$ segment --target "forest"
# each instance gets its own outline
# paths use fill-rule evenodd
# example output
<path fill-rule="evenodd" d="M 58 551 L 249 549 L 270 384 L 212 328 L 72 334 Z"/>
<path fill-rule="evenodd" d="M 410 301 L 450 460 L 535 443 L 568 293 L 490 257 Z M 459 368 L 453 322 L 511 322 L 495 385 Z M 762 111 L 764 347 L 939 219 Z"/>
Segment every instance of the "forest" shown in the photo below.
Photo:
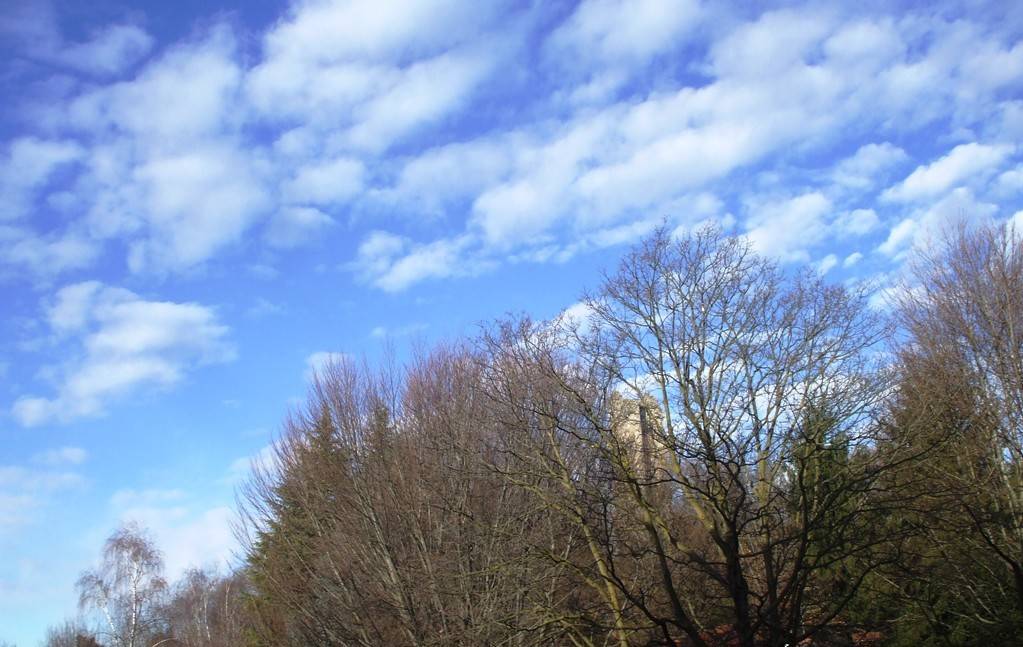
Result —
<path fill-rule="evenodd" d="M 50 628 L 45 647 L 211 647 L 649 645 L 699 646 L 1007 645 L 1023 636 L 1023 240 L 1010 226 L 975 222 L 946 230 L 908 260 L 894 287 L 830 283 L 810 267 L 794 269 L 757 254 L 746 239 L 711 228 L 657 232 L 633 247 L 574 308 L 550 321 L 511 316 L 483 325 L 478 333 L 377 365 L 341 358 L 317 374 L 304 404 L 286 415 L 269 461 L 257 463 L 238 496 L 237 529 L 242 559 L 236 571 L 193 570 L 172 581 L 165 577 L 160 549 L 141 527 L 125 525 L 110 536 L 100 560 L 79 578 L 80 614 Z"/>

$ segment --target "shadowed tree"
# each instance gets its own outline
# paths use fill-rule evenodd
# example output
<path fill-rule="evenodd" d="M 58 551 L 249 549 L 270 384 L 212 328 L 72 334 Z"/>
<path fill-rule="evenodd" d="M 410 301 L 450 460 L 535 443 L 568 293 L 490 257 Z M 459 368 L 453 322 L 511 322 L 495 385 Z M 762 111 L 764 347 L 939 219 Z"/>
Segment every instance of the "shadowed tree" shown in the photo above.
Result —
<path fill-rule="evenodd" d="M 913 604 L 912 609 L 931 627 L 932 635 L 951 644 L 1005 640 L 1023 630 L 1023 242 L 1010 225 L 972 224 L 950 230 L 928 248 L 918 251 L 910 263 L 910 278 L 896 305 L 908 339 L 901 353 L 901 383 L 894 409 L 896 433 L 936 449 L 917 472 L 928 503 L 922 514 L 907 516 L 917 524 L 924 539 L 914 569 L 897 578 L 898 587 Z"/>

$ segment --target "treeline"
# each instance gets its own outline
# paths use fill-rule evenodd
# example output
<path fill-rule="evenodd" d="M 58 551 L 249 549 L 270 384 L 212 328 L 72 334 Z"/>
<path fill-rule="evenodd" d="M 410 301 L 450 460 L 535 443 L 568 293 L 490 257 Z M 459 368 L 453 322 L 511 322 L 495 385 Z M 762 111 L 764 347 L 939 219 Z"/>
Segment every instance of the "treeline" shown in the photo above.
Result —
<path fill-rule="evenodd" d="M 518 317 L 495 323 L 477 338 L 425 352 L 404 367 L 375 370 L 345 360 L 324 367 L 304 406 L 289 417 L 269 463 L 258 467 L 243 493 L 240 513 L 247 561 L 240 572 L 219 578 L 195 573 L 169 587 L 145 558 L 80 579 L 84 608 L 97 610 L 136 575 L 153 586 L 152 603 L 134 616 L 126 603 L 95 639 L 105 645 L 133 647 L 158 644 L 248 646 L 409 645 L 948 645 L 1019 644 L 1023 625 L 1023 243 L 1008 227 L 978 225 L 957 229 L 912 261 L 905 287 L 882 309 L 864 287 L 830 285 L 812 271 L 788 272 L 754 253 L 745 241 L 708 228 L 678 238 L 663 230 L 638 245 L 585 301 L 585 315 L 540 322 Z M 129 617 L 152 619 L 125 633 Z"/>

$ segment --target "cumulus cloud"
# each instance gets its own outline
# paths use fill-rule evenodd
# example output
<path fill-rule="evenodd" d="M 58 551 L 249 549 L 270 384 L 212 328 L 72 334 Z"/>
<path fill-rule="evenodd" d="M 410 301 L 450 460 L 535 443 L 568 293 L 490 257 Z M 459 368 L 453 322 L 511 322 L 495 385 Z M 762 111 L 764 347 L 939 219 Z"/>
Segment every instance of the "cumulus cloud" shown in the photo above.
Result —
<path fill-rule="evenodd" d="M 904 150 L 887 142 L 878 144 L 874 143 L 867 144 L 859 148 L 856 153 L 838 163 L 831 173 L 832 180 L 839 184 L 858 189 L 870 189 L 879 181 L 883 179 L 892 168 L 907 161 L 910 157 Z"/>
<path fill-rule="evenodd" d="M 24 272 L 31 276 L 48 279 L 66 271 L 90 266 L 99 257 L 102 246 L 92 238 L 76 230 L 46 234 L 39 234 L 26 227 L 0 226 L 0 264 L 7 264 L 9 270 Z"/>
<path fill-rule="evenodd" d="M 243 246 L 254 230 L 267 246 L 286 251 L 349 228 L 390 228 L 390 247 L 372 256 L 362 245 L 350 265 L 365 282 L 389 291 L 405 289 L 423 279 L 467 275 L 504 262 L 559 262 L 584 249 L 632 240 L 657 216 L 683 227 L 708 217 L 689 213 L 694 195 L 735 195 L 745 204 L 784 200 L 796 182 L 828 200 L 849 222 L 814 217 L 807 220 L 813 245 L 833 236 L 874 234 L 883 220 L 902 218 L 960 186 L 982 195 L 986 180 L 1003 170 L 994 190 L 1011 197 L 1018 182 L 1006 162 L 1018 165 L 1012 134 L 1022 112 L 1008 90 L 1023 82 L 1023 48 L 1007 30 L 972 16 L 957 21 L 922 13 L 856 15 L 854 11 L 798 7 L 743 14 L 712 10 L 695 2 L 586 0 L 561 13 L 542 6 L 438 0 L 415 0 L 392 8 L 364 0 L 320 0 L 295 3 L 261 35 L 256 51 L 243 55 L 235 28 L 220 22 L 150 56 L 151 38 L 140 28 L 116 23 L 97 30 L 76 51 L 97 70 L 134 69 L 131 78 L 68 86 L 59 99 L 37 111 L 42 133 L 8 145 L 9 170 L 0 172 L 9 199 L 3 218 L 41 210 L 59 224 L 48 230 L 20 227 L 0 236 L 5 265 L 49 275 L 90 266 L 105 251 L 125 252 L 133 272 L 188 272 Z M 804 250 L 780 240 L 750 213 L 745 224 L 754 241 L 800 259 Z M 964 142 L 939 159 L 921 165 L 917 145 L 932 128 L 940 141 Z M 883 202 L 901 214 L 882 214 L 861 200 L 887 185 Z M 56 32 L 51 15 L 35 39 L 69 47 Z M 894 185 L 892 176 L 915 162 L 917 169 Z M 395 217 L 384 226 L 366 218 L 383 213 Z M 179 108 L 182 87 L 188 87 L 189 110 Z M 372 243 L 374 232 L 351 232 Z"/>
<path fill-rule="evenodd" d="M 808 248 L 821 240 L 827 232 L 826 215 L 830 212 L 832 205 L 829 199 L 821 193 L 811 192 L 786 200 L 769 202 L 765 204 L 753 206 L 750 210 L 751 214 L 746 223 L 747 236 L 757 251 L 786 261 L 797 260 L 808 260 Z"/>
<path fill-rule="evenodd" d="M 920 166 L 900 183 L 886 190 L 882 197 L 887 200 L 903 202 L 911 202 L 933 197 L 978 174 L 984 173 L 998 166 L 1012 151 L 1012 147 L 1005 145 L 986 145 L 973 142 L 956 146 L 946 155 L 930 164 Z"/>
<path fill-rule="evenodd" d="M 951 226 L 958 222 L 974 220 L 981 221 L 992 218 L 997 214 L 999 209 L 997 205 L 980 200 L 970 189 L 961 187 L 950 192 L 940 199 L 927 207 L 915 210 L 910 216 L 903 219 L 891 228 L 887 237 L 878 247 L 878 252 L 895 259 L 902 259 L 910 249 L 924 246 L 932 242 Z"/>
<path fill-rule="evenodd" d="M 297 247 L 306 243 L 317 236 L 336 223 L 333 219 L 321 210 L 310 207 L 287 207 L 282 209 L 271 218 L 266 233 L 266 239 L 270 245 L 280 248 L 290 248 Z"/>
<path fill-rule="evenodd" d="M 143 193 L 146 210 L 145 234 L 130 245 L 129 266 L 136 271 L 151 269 L 184 269 L 203 262 L 225 245 L 237 241 L 267 206 L 267 197 L 258 178 L 246 171 L 247 163 L 238 151 L 214 148 L 150 160 L 135 169 L 134 174 Z"/>
<path fill-rule="evenodd" d="M 284 186 L 285 197 L 291 202 L 323 205 L 347 201 L 363 187 L 364 165 L 357 159 L 341 158 L 305 165 L 298 168 L 293 177 Z"/>
<path fill-rule="evenodd" d="M 462 257 L 462 252 L 473 244 L 473 240 L 467 236 L 450 239 L 441 239 L 425 244 L 409 244 L 396 238 L 382 239 L 378 236 L 369 238 L 360 246 L 359 255 L 354 266 L 365 281 L 388 292 L 399 292 L 418 282 L 431 279 L 470 275 L 480 270 L 485 262 Z M 381 245 L 389 246 L 381 249 Z"/>
<path fill-rule="evenodd" d="M 71 358 L 51 368 L 56 376 L 56 394 L 52 396 L 23 396 L 14 403 L 12 414 L 23 426 L 35 426 L 50 422 L 65 422 L 81 417 L 102 414 L 108 403 L 143 388 L 167 388 L 181 381 L 189 371 L 202 364 L 233 359 L 234 351 L 226 339 L 228 331 L 211 308 L 197 304 L 145 300 L 130 291 L 91 281 L 67 286 L 58 291 L 47 312 L 47 323 L 56 340 Z"/>
<path fill-rule="evenodd" d="M 860 236 L 870 233 L 876 229 L 880 224 L 880 219 L 876 212 L 872 209 L 864 209 L 860 208 L 849 212 L 838 217 L 836 224 L 838 230 L 847 235 Z"/>
<path fill-rule="evenodd" d="M 43 187 L 54 172 L 62 166 L 81 159 L 84 153 L 83 148 L 74 141 L 60 140 L 46 140 L 33 137 L 21 137 L 8 144 L 6 153 L 0 161 L 0 191 L 5 197 L 0 209 L 0 221 L 22 218 L 28 214 L 37 191 Z"/>
<path fill-rule="evenodd" d="M 121 24 L 108 26 L 102 29 L 89 40 L 77 43 L 72 43 L 51 53 L 52 60 L 80 71 L 100 76 L 115 76 L 124 71 L 148 54 L 154 43 L 154 38 L 138 26 Z"/>
<path fill-rule="evenodd" d="M 111 77 L 121 74 L 144 57 L 153 47 L 155 39 L 142 28 L 133 24 L 114 24 L 104 26 L 90 33 L 87 39 L 79 41 L 68 41 L 61 32 L 51 2 L 32 2 L 13 5 L 9 8 L 0 24 L 0 33 L 8 37 L 30 60 L 96 77 Z"/>
<path fill-rule="evenodd" d="M 815 265 L 816 270 L 822 275 L 827 273 L 832 269 L 837 266 L 839 262 L 838 257 L 834 254 L 829 254 L 816 262 Z"/>
<path fill-rule="evenodd" d="M 548 42 L 548 54 L 559 68 L 571 68 L 582 60 L 600 64 L 599 72 L 608 75 L 607 67 L 634 66 L 645 63 L 655 56 L 683 45 L 683 36 L 696 27 L 702 17 L 699 3 L 691 0 L 647 0 L 628 2 L 621 0 L 583 0 L 573 12 L 550 36 Z M 610 79 L 620 79 L 620 76 L 611 72 Z"/>

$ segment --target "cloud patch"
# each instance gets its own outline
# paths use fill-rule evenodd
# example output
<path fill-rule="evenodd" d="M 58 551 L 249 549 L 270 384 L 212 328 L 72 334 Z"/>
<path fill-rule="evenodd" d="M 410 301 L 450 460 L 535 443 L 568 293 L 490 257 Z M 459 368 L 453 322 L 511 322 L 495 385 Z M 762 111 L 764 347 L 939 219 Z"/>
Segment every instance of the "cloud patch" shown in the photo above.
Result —
<path fill-rule="evenodd" d="M 14 403 L 12 414 L 21 425 L 30 427 L 52 422 L 68 422 L 78 418 L 102 414 L 108 403 L 146 388 L 169 388 L 184 379 L 188 372 L 204 364 L 228 361 L 234 358 L 234 349 L 228 341 L 228 328 L 220 322 L 214 310 L 199 304 L 146 300 L 127 290 L 91 281 L 67 286 L 58 291 L 47 311 L 47 323 L 56 343 L 66 350 L 71 358 L 52 367 L 56 393 L 52 396 L 23 396 Z"/>

